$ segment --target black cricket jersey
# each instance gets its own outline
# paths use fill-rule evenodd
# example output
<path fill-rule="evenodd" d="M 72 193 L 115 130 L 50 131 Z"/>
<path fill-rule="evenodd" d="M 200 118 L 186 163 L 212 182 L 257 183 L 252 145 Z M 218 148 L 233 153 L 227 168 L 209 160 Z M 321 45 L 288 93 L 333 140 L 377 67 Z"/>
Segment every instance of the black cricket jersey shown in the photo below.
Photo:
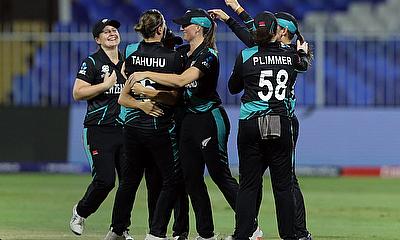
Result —
<path fill-rule="evenodd" d="M 126 49 L 125 70 L 126 77 L 129 77 L 132 73 L 142 71 L 149 71 L 163 73 L 174 73 L 179 74 L 183 71 L 184 63 L 184 59 L 181 54 L 173 50 L 171 50 L 165 47 L 159 42 L 152 42 L 148 43 L 144 41 L 128 45 Z M 139 109 L 127 108 L 123 107 L 121 114 L 121 117 L 126 125 L 146 129 L 155 129 L 168 127 L 171 124 L 174 110 L 173 107 L 158 103 L 156 104 L 163 110 L 164 115 L 160 117 L 152 117 Z M 159 84 L 149 79 L 145 79 L 140 82 L 143 86 L 159 90 L 171 90 L 172 88 Z M 143 99 L 143 97 L 132 95 L 137 99 Z"/>
<path fill-rule="evenodd" d="M 241 98 L 240 119 L 249 119 L 268 114 L 273 115 L 292 116 L 294 109 L 294 95 L 293 88 L 297 75 L 297 71 L 305 71 L 308 66 L 306 55 L 303 51 L 297 52 L 291 48 L 278 42 L 273 42 L 264 48 L 256 46 L 242 50 L 240 55 L 237 57 L 234 69 L 229 81 L 229 90 L 234 94 L 238 93 L 244 89 L 244 93 Z"/>
<path fill-rule="evenodd" d="M 219 72 L 219 62 L 218 58 L 217 53 L 214 49 L 206 47 L 203 41 L 203 43 L 197 47 L 191 55 L 187 58 L 185 70 L 193 66 L 199 69 L 204 75 L 200 78 L 190 83 L 185 86 L 184 96 L 185 106 L 187 112 L 198 113 L 210 111 L 221 104 L 220 98 L 217 92 L 217 88 Z"/>
<path fill-rule="evenodd" d="M 251 48 L 255 46 L 256 44 L 254 40 L 252 33 L 255 29 L 254 21 L 252 17 L 245 11 L 244 11 L 239 15 L 243 22 L 245 23 L 246 27 L 244 27 L 237 22 L 233 18 L 229 18 L 227 22 L 228 25 L 234 33 L 247 47 Z M 295 81 L 291 81 L 288 87 L 290 94 L 288 98 L 292 105 L 291 111 L 292 111 L 290 115 L 292 115 L 294 110 L 296 100 L 295 95 L 294 86 L 295 88 Z M 296 53 L 297 46 L 293 44 L 287 45 L 281 42 L 281 47 L 289 51 L 293 51 L 293 53 Z M 293 77 L 295 80 L 297 76 L 297 72 L 302 72 L 297 70 Z"/>
<path fill-rule="evenodd" d="M 121 126 L 122 122 L 119 116 L 121 109 L 120 105 L 118 103 L 118 97 L 126 81 L 121 72 L 123 61 L 122 55 L 119 52 L 119 61 L 116 65 L 112 62 L 101 47 L 98 51 L 88 57 L 82 62 L 81 67 L 77 74 L 76 78 L 80 79 L 92 85 L 94 85 L 102 83 L 106 73 L 111 73 L 115 70 L 117 77 L 117 83 L 108 90 L 87 101 L 87 111 L 84 122 L 84 126 L 96 126 L 100 125 L 117 126 Z"/>
<path fill-rule="evenodd" d="M 245 11 L 243 11 L 243 12 L 239 14 L 240 19 L 245 23 L 245 26 L 243 26 L 237 22 L 234 18 L 230 17 L 226 22 L 228 26 L 237 37 L 248 47 L 252 47 L 256 45 L 252 34 L 255 30 L 254 19 Z"/>

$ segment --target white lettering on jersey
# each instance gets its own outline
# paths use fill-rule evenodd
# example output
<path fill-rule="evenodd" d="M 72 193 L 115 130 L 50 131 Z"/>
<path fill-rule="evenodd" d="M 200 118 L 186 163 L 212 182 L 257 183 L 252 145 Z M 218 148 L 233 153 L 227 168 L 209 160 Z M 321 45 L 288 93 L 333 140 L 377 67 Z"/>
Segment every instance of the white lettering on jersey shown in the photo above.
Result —
<path fill-rule="evenodd" d="M 292 61 L 291 57 L 287 56 L 257 56 L 253 57 L 253 64 L 254 66 L 258 64 L 259 65 L 292 65 Z"/>
<path fill-rule="evenodd" d="M 153 57 L 135 56 L 132 56 L 132 64 L 135 65 L 150 67 L 153 67 L 162 68 L 166 66 L 166 60 L 165 58 Z"/>
<path fill-rule="evenodd" d="M 107 65 L 103 65 L 102 68 L 101 72 L 104 73 L 108 73 L 109 71 L 109 66 Z"/>
<path fill-rule="evenodd" d="M 194 81 L 190 83 L 185 85 L 185 88 L 195 88 L 199 85 L 198 84 L 197 80 Z"/>
<path fill-rule="evenodd" d="M 105 92 L 105 94 L 120 94 L 122 89 L 123 89 L 124 85 L 123 83 L 116 83 L 116 84 Z"/>
<path fill-rule="evenodd" d="M 86 62 L 83 62 L 79 71 L 79 74 L 86 75 L 86 72 L 87 66 Z"/>

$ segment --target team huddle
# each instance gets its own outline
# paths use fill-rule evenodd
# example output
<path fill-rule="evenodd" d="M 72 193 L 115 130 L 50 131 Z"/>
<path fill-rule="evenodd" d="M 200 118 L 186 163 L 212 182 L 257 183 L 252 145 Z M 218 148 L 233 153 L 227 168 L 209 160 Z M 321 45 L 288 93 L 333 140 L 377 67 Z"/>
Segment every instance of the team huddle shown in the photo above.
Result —
<path fill-rule="evenodd" d="M 146 180 L 149 230 L 145 240 L 166 240 L 168 224 L 174 213 L 173 240 L 186 240 L 189 235 L 189 197 L 195 214 L 197 240 L 216 240 L 210 197 L 204 179 L 205 167 L 234 212 L 236 221 L 234 233 L 225 239 L 262 239 L 263 233 L 258 225 L 260 208 L 262 200 L 262 180 L 264 172 L 269 168 L 276 210 L 280 238 L 286 240 L 312 240 L 306 226 L 306 214 L 303 197 L 294 170 L 295 148 L 298 135 L 299 123 L 294 113 L 295 101 L 294 86 L 298 72 L 305 72 L 313 55 L 298 28 L 297 20 L 290 14 L 283 12 L 274 14 L 265 11 L 260 13 L 253 19 L 240 5 L 237 0 L 224 0 L 239 16 L 246 26 L 240 24 L 220 9 L 189 9 L 182 17 L 172 20 L 180 26 L 186 44 L 169 30 L 160 11 L 153 9 L 143 13 L 134 28 L 143 38 L 141 42 L 129 44 L 122 54 L 118 49 L 120 38 L 118 30 L 120 24 L 117 20 L 103 19 L 94 25 L 92 32 L 99 49 L 83 61 L 74 83 L 73 94 L 74 100 L 87 100 L 87 111 L 84 122 L 83 138 L 85 151 L 91 168 L 92 180 L 81 200 L 74 206 L 70 226 L 73 233 L 79 235 L 83 233 L 85 219 L 97 210 L 114 186 L 117 174 L 119 182 L 115 198 L 110 228 L 104 240 L 133 239 L 129 233 L 130 221 L 136 194 L 143 176 Z M 232 175 L 228 164 L 227 145 L 230 123 L 217 91 L 219 72 L 219 58 L 216 46 L 216 20 L 224 21 L 248 48 L 240 51 L 227 86 L 232 94 L 242 93 L 238 131 L 239 183 Z M 297 35 L 297 44 L 292 44 L 293 37 Z"/>

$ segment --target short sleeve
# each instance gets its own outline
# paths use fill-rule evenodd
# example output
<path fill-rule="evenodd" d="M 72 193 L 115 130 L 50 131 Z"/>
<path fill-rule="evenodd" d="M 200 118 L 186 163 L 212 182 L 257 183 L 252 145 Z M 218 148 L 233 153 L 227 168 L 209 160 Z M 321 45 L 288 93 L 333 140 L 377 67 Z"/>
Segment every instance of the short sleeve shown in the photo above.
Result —
<path fill-rule="evenodd" d="M 218 65 L 218 59 L 216 55 L 216 53 L 214 53 L 210 50 L 201 54 L 194 64 L 192 65 L 195 67 L 199 69 L 205 75 L 214 71 L 216 65 Z"/>
<path fill-rule="evenodd" d="M 228 88 L 231 94 L 236 94 L 240 92 L 244 89 L 244 83 L 242 77 L 243 77 L 242 72 L 242 64 L 243 60 L 242 58 L 242 54 L 239 54 L 236 60 L 235 65 L 229 80 L 228 83 Z"/>
<path fill-rule="evenodd" d="M 90 58 L 86 58 L 82 63 L 80 68 L 77 74 L 76 78 L 80 79 L 91 84 L 95 83 L 94 82 L 95 76 L 95 67 L 92 60 Z"/>

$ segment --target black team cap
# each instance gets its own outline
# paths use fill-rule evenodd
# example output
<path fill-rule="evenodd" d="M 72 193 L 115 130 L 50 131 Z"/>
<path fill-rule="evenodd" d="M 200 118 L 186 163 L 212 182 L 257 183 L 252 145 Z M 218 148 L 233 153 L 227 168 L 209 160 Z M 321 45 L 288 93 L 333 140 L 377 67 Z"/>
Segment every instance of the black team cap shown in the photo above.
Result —
<path fill-rule="evenodd" d="M 172 20 L 177 24 L 183 26 L 194 24 L 201 26 L 205 28 L 211 28 L 213 21 L 210 15 L 204 9 L 198 8 L 196 9 L 189 9 L 182 17 Z"/>
<path fill-rule="evenodd" d="M 120 26 L 120 22 L 116 21 L 118 20 L 113 20 L 105 18 L 99 21 L 93 26 L 92 33 L 94 38 L 99 37 L 100 34 L 106 26 L 110 26 L 114 27 L 118 29 Z"/>
<path fill-rule="evenodd" d="M 277 20 L 273 13 L 266 11 L 265 11 L 256 15 L 255 19 L 254 17 L 254 22 L 256 29 L 261 28 L 259 27 L 264 27 L 268 28 L 270 33 L 275 33 L 275 31 L 277 27 Z"/>

